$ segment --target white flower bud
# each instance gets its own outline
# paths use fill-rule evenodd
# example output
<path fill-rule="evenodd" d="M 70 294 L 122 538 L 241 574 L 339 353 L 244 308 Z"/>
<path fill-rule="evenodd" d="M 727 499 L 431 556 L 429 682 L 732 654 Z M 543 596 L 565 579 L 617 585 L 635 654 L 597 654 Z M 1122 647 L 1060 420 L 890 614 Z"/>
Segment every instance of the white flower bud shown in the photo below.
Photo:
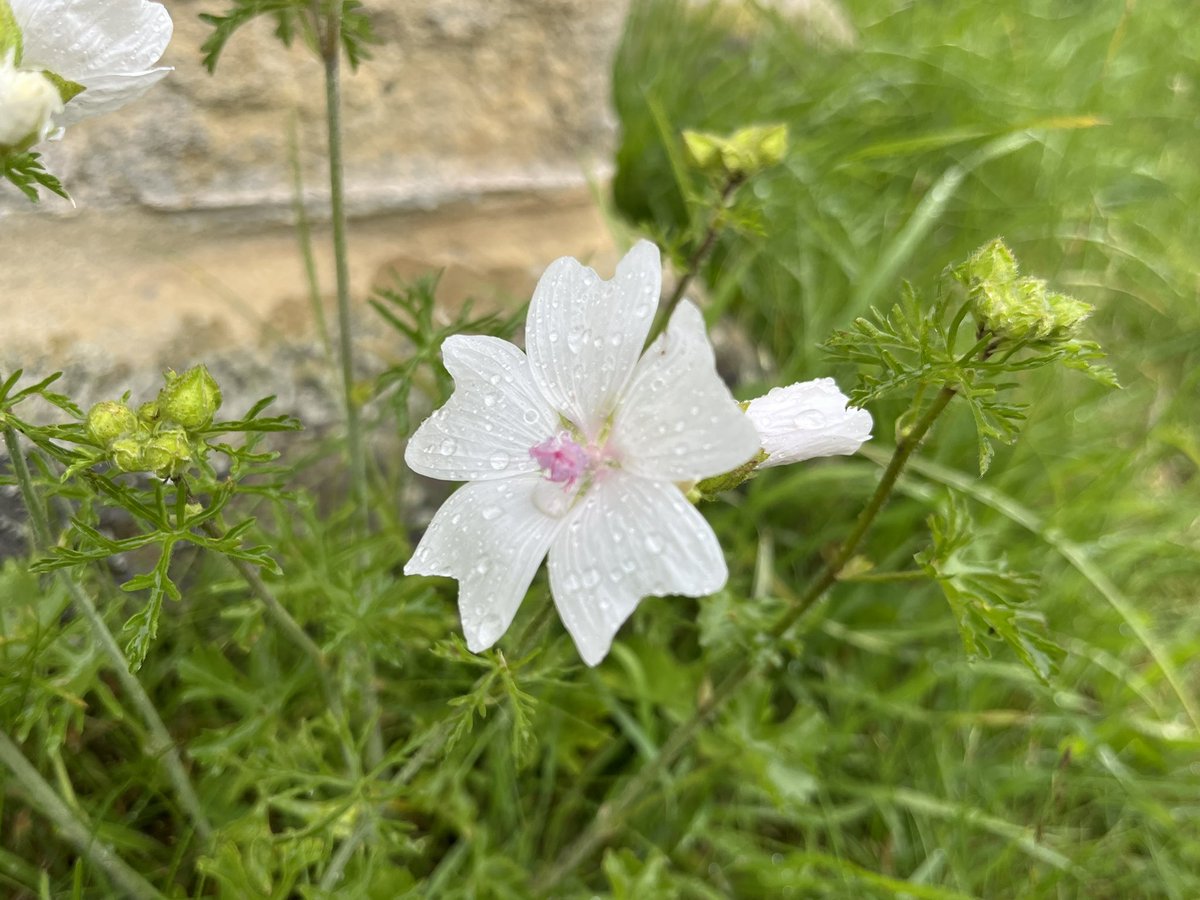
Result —
<path fill-rule="evenodd" d="M 848 407 L 848 400 L 830 377 L 774 388 L 766 395 L 751 401 L 745 410 L 758 432 L 768 457 L 760 467 L 778 466 L 823 456 L 852 454 L 871 436 L 872 418 L 866 410 Z"/>
<path fill-rule="evenodd" d="M 11 54 L 0 63 L 0 148 L 24 150 L 44 139 L 52 128 L 53 117 L 62 112 L 63 103 L 58 89 L 50 79 L 40 72 L 19 70 L 13 65 Z"/>

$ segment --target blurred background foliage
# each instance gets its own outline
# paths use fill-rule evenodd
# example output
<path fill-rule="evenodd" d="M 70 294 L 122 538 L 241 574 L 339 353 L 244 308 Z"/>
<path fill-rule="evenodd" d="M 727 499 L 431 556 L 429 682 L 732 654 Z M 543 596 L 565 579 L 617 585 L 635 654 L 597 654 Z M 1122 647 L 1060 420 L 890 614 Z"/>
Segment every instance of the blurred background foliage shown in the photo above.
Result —
<path fill-rule="evenodd" d="M 635 1 L 613 73 L 622 133 L 612 194 L 614 212 L 685 260 L 704 229 L 697 184 L 679 160 L 682 128 L 725 132 L 753 122 L 787 122 L 793 139 L 787 161 L 743 189 L 734 231 L 722 236 L 704 272 L 706 312 L 735 323 L 756 351 L 736 391 L 748 398 L 775 384 L 833 374 L 848 388 L 856 373 L 829 365 L 818 345 L 874 305 L 891 305 L 905 279 L 928 291 L 944 267 L 1000 234 L 1030 273 L 1097 306 L 1086 335 L 1104 344 L 1124 388 L 1115 391 L 1053 366 L 1019 377 L 1030 419 L 980 480 L 972 422 L 952 405 L 845 578 L 770 658 L 771 668 L 736 697 L 632 817 L 613 848 L 578 872 L 555 895 L 633 897 L 1200 897 L 1200 644 L 1199 313 L 1200 37 L 1190 2 L 902 2 L 846 0 L 854 41 L 832 40 L 767 7 Z M 645 764 L 735 659 L 765 650 L 754 637 L 799 590 L 866 501 L 892 442 L 900 402 L 875 405 L 876 437 L 863 456 L 771 470 L 729 500 L 705 508 L 730 558 L 730 586 L 712 599 L 647 601 L 624 629 L 603 667 L 586 670 L 552 615 L 542 574 L 499 652 L 473 657 L 458 642 L 453 582 L 401 578 L 420 496 L 395 459 L 376 472 L 378 532 L 365 544 L 350 541 L 349 510 L 335 511 L 340 466 L 335 445 L 288 450 L 283 460 L 301 471 L 292 492 L 245 503 L 284 571 L 267 582 L 333 659 L 353 710 L 364 675 L 377 686 L 386 756 L 376 771 L 344 765 L 339 731 L 304 657 L 272 631 L 232 570 L 199 556 L 176 560 L 183 599 L 165 608 L 159 638 L 139 675 L 193 761 L 192 775 L 218 832 L 213 847 L 198 847 L 118 690 L 60 589 L 11 561 L 1 571 L 0 702 L 3 723 L 49 779 L 137 869 L 174 897 L 528 897 L 530 877 L 588 825 L 612 790 Z M 1021 617 L 1064 650 L 1044 682 L 986 630 L 968 655 L 944 594 L 913 558 L 929 549 L 937 533 L 969 528 L 956 583 L 980 584 L 990 571 L 1021 573 Z M 10 784 L 0 796 L 0 882 L 16 896 L 107 896 L 104 876 L 77 862 Z M 434 360 L 439 339 L 429 282 L 379 300 L 424 366 L 385 373 L 379 387 L 406 399 L 378 426 L 407 434 L 411 385 L 442 401 L 450 387 Z M 117 628 L 130 602 L 99 577 L 93 584 Z"/>

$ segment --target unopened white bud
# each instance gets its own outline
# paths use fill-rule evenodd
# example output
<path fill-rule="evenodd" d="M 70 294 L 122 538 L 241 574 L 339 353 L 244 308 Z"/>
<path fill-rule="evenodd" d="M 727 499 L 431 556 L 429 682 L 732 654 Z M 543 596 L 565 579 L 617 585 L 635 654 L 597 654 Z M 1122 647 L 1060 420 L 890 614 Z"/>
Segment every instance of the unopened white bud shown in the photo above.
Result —
<path fill-rule="evenodd" d="M 59 90 L 49 78 L 40 72 L 19 70 L 14 65 L 10 55 L 0 63 L 0 149 L 24 150 L 44 139 L 52 129 L 53 117 L 62 112 L 63 104 Z"/>
<path fill-rule="evenodd" d="M 816 457 L 853 454 L 871 437 L 872 419 L 868 411 L 848 406 L 849 401 L 830 377 L 774 388 L 767 394 L 749 402 L 746 412 L 757 430 L 768 458 L 759 465 L 766 467 L 788 464 Z"/>

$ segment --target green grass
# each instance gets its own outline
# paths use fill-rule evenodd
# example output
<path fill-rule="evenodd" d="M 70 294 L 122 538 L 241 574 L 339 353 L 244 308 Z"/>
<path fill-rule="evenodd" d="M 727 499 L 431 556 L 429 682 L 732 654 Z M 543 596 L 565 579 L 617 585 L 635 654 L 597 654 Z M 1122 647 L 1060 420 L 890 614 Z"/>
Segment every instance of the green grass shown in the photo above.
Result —
<path fill-rule="evenodd" d="M 1054 367 L 1020 375 L 1017 396 L 1031 405 L 1020 437 L 980 479 L 970 418 L 952 404 L 859 553 L 879 572 L 910 571 L 930 541 L 927 520 L 953 493 L 976 523 L 970 555 L 1038 576 L 1026 619 L 1066 649 L 1046 684 L 997 641 L 989 658 L 969 659 L 939 588 L 922 580 L 840 582 L 637 806 L 620 835 L 558 891 L 566 897 L 1200 897 L 1200 727 L 1188 716 L 1200 693 L 1199 305 L 1200 37 L 1186 3 L 1012 3 L 847 3 L 860 35 L 854 48 L 821 47 L 770 14 L 735 34 L 716 11 L 651 0 L 636 3 L 614 69 L 622 133 L 613 195 L 617 212 L 686 257 L 697 233 L 680 181 L 678 131 L 787 121 L 794 140 L 786 162 L 744 189 L 758 231 L 723 236 L 705 271 L 707 311 L 733 319 L 768 359 L 769 377 L 737 388 L 747 398 L 774 384 L 833 374 L 848 388 L 855 374 L 827 363 L 817 345 L 873 305 L 890 305 L 903 278 L 927 289 L 946 265 L 1002 234 L 1029 271 L 1097 306 L 1087 334 L 1104 345 L 1124 387 L 1116 392 Z M 286 476 L 287 493 L 243 493 L 235 502 L 284 570 L 266 584 L 327 653 L 349 713 L 347 725 L 330 712 L 310 660 L 275 629 L 234 568 L 187 547 L 172 564 L 183 600 L 168 603 L 140 678 L 190 761 L 190 773 L 217 836 L 208 848 L 194 834 L 158 764 L 146 755 L 144 729 L 58 581 L 31 575 L 19 560 L 0 569 L 0 722 L 44 776 L 134 868 L 171 897 L 528 897 L 530 874 L 551 862 L 745 654 L 768 653 L 754 638 L 804 586 L 871 494 L 904 403 L 873 404 L 877 435 L 863 456 L 770 470 L 726 502 L 705 507 L 730 560 L 730 586 L 712 599 L 645 601 L 600 669 L 586 670 L 553 615 L 541 574 L 499 653 L 473 657 L 459 643 L 452 582 L 401 577 L 425 506 L 395 456 L 378 456 L 371 538 L 356 540 L 336 443 L 276 441 L 285 456 L 258 483 Z M 107 878 L 60 839 L 6 774 L 0 775 L 0 894 L 110 897 Z M 414 363 L 385 377 L 397 407 L 376 409 L 377 446 L 415 426 L 408 389 L 426 386 L 435 405 L 449 390 L 444 373 L 429 365 L 441 334 L 417 316 Z M 98 566 L 85 579 L 115 631 L 140 606 Z M 371 683 L 378 697 L 384 761 L 370 764 Z M 81 487 L 52 487 L 90 521 L 95 504 Z M 402 322 L 423 303 L 420 289 L 386 308 Z M 335 893 L 318 887 L 334 862 L 345 867 Z M 354 833 L 364 838 L 344 862 L 337 855 Z M 154 562 L 123 560 L 136 573 Z"/>

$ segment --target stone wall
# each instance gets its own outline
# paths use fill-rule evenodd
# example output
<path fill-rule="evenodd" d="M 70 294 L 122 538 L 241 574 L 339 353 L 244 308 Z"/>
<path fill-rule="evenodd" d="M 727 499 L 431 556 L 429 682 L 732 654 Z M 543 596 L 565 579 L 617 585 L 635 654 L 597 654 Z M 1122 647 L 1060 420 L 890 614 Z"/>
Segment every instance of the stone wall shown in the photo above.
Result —
<path fill-rule="evenodd" d="M 198 20 L 199 12 L 222 12 L 222 0 L 168 0 L 176 32 L 164 61 L 176 70 L 141 99 L 116 114 L 75 125 L 60 144 L 49 145 L 45 160 L 73 193 L 77 206 L 49 197 L 35 208 L 4 186 L 0 197 L 0 372 L 21 366 L 34 373 L 67 369 L 67 391 L 85 401 L 153 384 L 162 368 L 206 361 L 253 394 L 280 392 L 283 404 L 321 419 L 316 380 L 323 371 L 301 261 L 293 231 L 292 137 L 295 133 L 307 205 L 315 220 L 321 293 L 327 304 L 334 293 L 327 232 L 320 223 L 325 203 L 323 80 L 319 64 L 301 47 L 285 50 L 273 39 L 268 21 L 254 23 L 231 40 L 214 77 L 203 71 L 199 48 L 210 29 Z M 525 299 L 541 267 L 560 254 L 612 261 L 614 244 L 586 186 L 590 178 L 605 178 L 616 127 L 609 106 L 611 60 L 628 0 L 367 0 L 380 42 L 369 62 L 343 81 L 353 291 L 366 350 L 386 364 L 389 348 L 365 301 L 372 285 L 432 268 L 445 268 L 442 298 L 453 305 L 466 296 Z"/>

